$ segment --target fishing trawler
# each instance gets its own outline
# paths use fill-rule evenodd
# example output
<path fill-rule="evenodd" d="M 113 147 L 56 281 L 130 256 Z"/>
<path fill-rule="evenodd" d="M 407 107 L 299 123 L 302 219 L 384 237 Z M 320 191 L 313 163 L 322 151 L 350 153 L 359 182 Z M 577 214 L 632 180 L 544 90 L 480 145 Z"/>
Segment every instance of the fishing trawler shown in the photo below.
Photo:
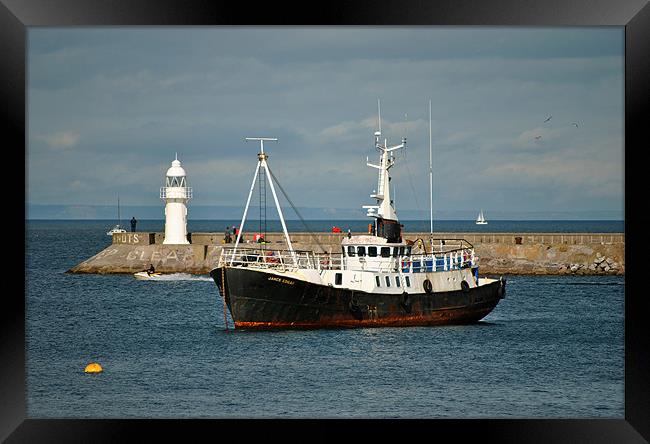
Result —
<path fill-rule="evenodd" d="M 275 190 L 273 179 L 264 150 L 264 141 L 278 141 L 270 138 L 247 138 L 260 141 L 257 166 L 234 247 L 223 249 L 217 266 L 210 273 L 224 300 L 224 318 L 227 324 L 225 306 L 229 311 L 237 329 L 301 329 L 355 327 L 412 326 L 476 323 L 490 313 L 505 295 L 506 282 L 503 278 L 493 279 L 479 276 L 477 256 L 472 245 L 464 239 L 435 239 L 410 241 L 404 240 L 390 191 L 390 170 L 395 164 L 394 152 L 407 146 L 405 137 L 400 145 L 389 147 L 386 140 L 381 141 L 381 116 L 378 131 L 374 133 L 375 147 L 379 153 L 379 163 L 366 165 L 378 170 L 378 188 L 372 196 L 377 204 L 364 206 L 373 222 L 371 233 L 364 235 L 350 235 L 342 239 L 340 252 L 299 251 L 293 248 Z M 244 248 L 239 246 L 256 179 L 260 175 L 270 185 L 283 229 L 287 249 L 277 249 L 267 244 Z"/>

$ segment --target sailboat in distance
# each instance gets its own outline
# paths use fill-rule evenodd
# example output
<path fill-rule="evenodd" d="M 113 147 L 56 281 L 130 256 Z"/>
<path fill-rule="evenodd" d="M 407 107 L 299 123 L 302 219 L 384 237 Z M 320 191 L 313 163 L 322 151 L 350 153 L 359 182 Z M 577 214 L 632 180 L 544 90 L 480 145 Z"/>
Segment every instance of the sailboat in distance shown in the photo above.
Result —
<path fill-rule="evenodd" d="M 112 236 L 115 233 L 126 233 L 126 230 L 121 227 L 120 209 L 119 202 L 119 194 L 117 200 L 118 201 L 117 205 L 118 215 L 118 223 L 110 230 L 106 233 L 108 236 Z"/>
<path fill-rule="evenodd" d="M 482 209 L 481 209 L 476 221 L 476 224 L 484 225 L 489 223 L 485 220 Z"/>

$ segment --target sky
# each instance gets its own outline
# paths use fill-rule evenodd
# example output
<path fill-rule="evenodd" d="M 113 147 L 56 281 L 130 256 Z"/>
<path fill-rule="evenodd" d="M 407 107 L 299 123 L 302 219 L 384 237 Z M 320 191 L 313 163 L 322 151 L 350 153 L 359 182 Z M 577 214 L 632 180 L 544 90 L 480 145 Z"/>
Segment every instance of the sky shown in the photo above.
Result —
<path fill-rule="evenodd" d="M 369 196 L 377 186 L 377 171 L 366 166 L 366 158 L 375 164 L 379 156 L 372 142 L 377 126 L 377 101 L 381 99 L 381 129 L 390 146 L 408 138 L 391 171 L 397 213 L 429 215 L 429 99 L 432 103 L 433 203 L 435 214 L 453 214 L 460 211 L 489 214 L 606 212 L 618 219 L 624 219 L 624 27 L 158 27 L 28 28 L 26 193 L 28 206 L 57 205 L 80 208 L 115 204 L 118 193 L 123 206 L 163 207 L 158 191 L 177 152 L 194 195 L 189 205 L 190 219 L 193 206 L 244 208 L 257 161 L 258 143 L 244 142 L 245 137 L 277 137 L 279 142 L 265 144 L 271 169 L 296 207 L 320 208 L 328 214 L 366 214 L 360 206 L 375 204 Z"/>

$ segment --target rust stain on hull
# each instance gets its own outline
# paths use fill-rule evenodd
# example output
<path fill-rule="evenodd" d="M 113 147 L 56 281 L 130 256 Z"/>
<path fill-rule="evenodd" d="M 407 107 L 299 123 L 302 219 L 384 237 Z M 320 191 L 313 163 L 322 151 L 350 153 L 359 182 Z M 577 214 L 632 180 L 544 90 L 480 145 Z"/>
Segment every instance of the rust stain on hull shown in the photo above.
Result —
<path fill-rule="evenodd" d="M 320 320 L 316 322 L 282 322 L 278 321 L 268 322 L 236 321 L 234 326 L 241 329 L 252 330 L 298 329 L 341 328 L 362 328 L 387 327 L 432 326 L 469 324 L 477 322 L 492 311 L 495 304 L 478 310 L 474 309 L 465 309 L 445 310 L 424 315 L 404 316 L 376 319 L 336 319 Z"/>

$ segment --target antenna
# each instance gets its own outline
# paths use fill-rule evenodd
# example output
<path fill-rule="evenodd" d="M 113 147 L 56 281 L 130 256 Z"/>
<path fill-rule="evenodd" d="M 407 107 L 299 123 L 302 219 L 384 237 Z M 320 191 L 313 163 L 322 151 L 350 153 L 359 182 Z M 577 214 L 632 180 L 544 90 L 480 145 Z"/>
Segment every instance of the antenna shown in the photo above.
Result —
<path fill-rule="evenodd" d="M 429 100 L 429 173 L 430 195 L 430 231 L 431 237 L 433 234 L 433 220 L 432 197 L 432 140 L 431 107 L 431 100 Z"/>
<path fill-rule="evenodd" d="M 380 103 L 380 99 L 378 99 L 378 131 L 381 135 L 381 118 Z"/>
<path fill-rule="evenodd" d="M 264 154 L 264 141 L 278 141 L 278 139 L 276 138 L 272 138 L 256 137 L 258 138 L 252 137 L 248 137 L 244 139 L 247 141 L 260 141 L 260 145 L 261 153 Z"/>

